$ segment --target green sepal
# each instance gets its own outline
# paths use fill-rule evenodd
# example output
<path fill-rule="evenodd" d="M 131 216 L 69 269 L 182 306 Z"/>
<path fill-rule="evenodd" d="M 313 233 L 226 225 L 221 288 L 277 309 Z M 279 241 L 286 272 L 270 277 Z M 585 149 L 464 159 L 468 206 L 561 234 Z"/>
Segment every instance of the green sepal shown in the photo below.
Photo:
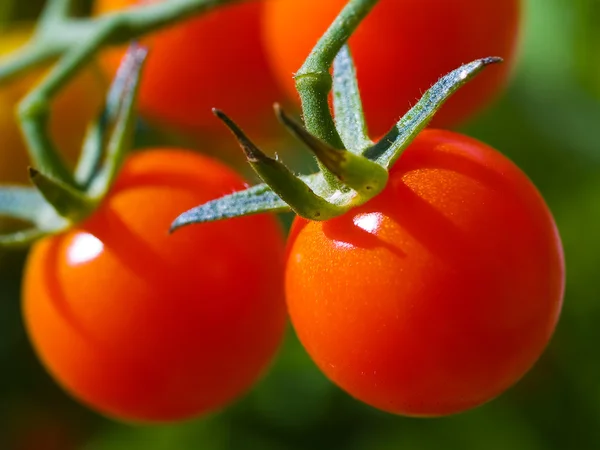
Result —
<path fill-rule="evenodd" d="M 346 44 L 341 49 L 334 60 L 333 69 L 333 102 L 336 127 L 344 144 L 349 151 L 356 154 L 361 154 L 367 148 L 374 144 L 369 137 L 358 86 L 355 67 L 348 45 Z"/>
<path fill-rule="evenodd" d="M 40 192 L 35 189 L 30 187 L 12 186 L 4 186 L 0 188 L 0 216 L 3 216 L 15 218 L 32 223 L 38 224 L 39 215 L 39 211 L 47 205 L 47 204 Z"/>
<path fill-rule="evenodd" d="M 132 147 L 136 115 L 135 107 L 140 84 L 143 67 L 148 53 L 147 49 L 136 44 L 131 44 L 124 60 L 119 69 L 114 87 L 109 94 L 107 115 L 109 120 L 114 118 L 114 124 L 112 133 L 108 140 L 105 160 L 103 165 L 98 169 L 90 183 L 88 191 L 93 198 L 102 198 L 107 194 L 117 176 L 128 151 Z"/>
<path fill-rule="evenodd" d="M 75 169 L 74 177 L 78 185 L 87 190 L 94 177 L 101 165 L 107 132 L 109 123 L 106 107 L 98 116 L 94 122 L 88 128 L 84 140 L 82 150 Z"/>
<path fill-rule="evenodd" d="M 464 65 L 443 77 L 427 91 L 421 99 L 392 129 L 382 140 L 364 150 L 362 156 L 343 149 L 338 149 L 316 137 L 291 119 L 277 105 L 275 109 L 281 121 L 314 152 L 320 163 L 326 170 L 307 176 L 296 176 L 280 162 L 266 155 L 252 143 L 233 121 L 220 111 L 214 110 L 215 114 L 224 121 L 237 138 L 247 157 L 249 163 L 265 183 L 246 190 L 217 199 L 195 208 L 179 216 L 173 224 L 172 231 L 182 226 L 264 212 L 279 212 L 288 210 L 286 206 L 304 218 L 318 221 L 331 219 L 367 202 L 384 189 L 388 179 L 388 170 L 419 132 L 425 128 L 435 113 L 451 95 L 489 64 L 500 62 L 501 58 L 491 57 L 474 61 Z M 347 126 L 353 128 L 340 133 L 348 139 L 364 143 L 366 128 L 362 119 L 353 120 L 350 116 L 352 108 L 358 108 L 361 117 L 360 99 L 339 102 L 338 109 L 344 117 L 340 124 L 342 129 Z M 341 76 L 355 77 L 349 53 L 345 50 L 340 59 Z M 348 88 L 350 97 L 358 95 L 356 82 L 351 79 L 338 82 L 339 94 L 343 96 Z M 328 178 L 329 173 L 338 177 L 333 181 Z"/>
<path fill-rule="evenodd" d="M 108 132 L 112 128 L 121 108 L 122 98 L 127 86 L 129 75 L 123 67 L 119 67 L 107 93 L 104 107 L 97 117 L 95 121 L 89 126 L 85 137 L 81 155 L 78 161 L 75 171 L 75 177 L 79 184 L 87 189 L 89 184 L 100 169 L 104 152 L 108 138 Z M 132 61 L 129 57 L 126 61 Z"/>
<path fill-rule="evenodd" d="M 35 242 L 49 235 L 59 233 L 67 229 L 69 227 L 65 226 L 64 227 L 58 228 L 52 230 L 48 229 L 30 228 L 4 235 L 0 235 L 0 249 L 6 250 L 27 248 Z"/>
<path fill-rule="evenodd" d="M 58 215 L 46 201 L 39 191 L 34 188 L 17 186 L 7 186 L 0 188 L 0 216 L 15 218 L 27 222 L 34 226 L 0 236 L 0 249 L 8 249 L 25 248 L 35 241 L 49 234 L 57 233 L 68 228 L 70 221 Z"/>
<path fill-rule="evenodd" d="M 268 156 L 257 147 L 230 118 L 221 111 L 214 109 L 215 115 L 222 120 L 235 136 L 244 152 L 250 165 L 257 174 L 271 189 L 281 199 L 296 213 L 312 220 L 321 220 L 339 215 L 340 211 L 338 206 L 330 203 L 317 193 L 299 177 L 294 174 L 283 164 L 277 160 Z"/>
<path fill-rule="evenodd" d="M 311 134 L 302 126 L 290 118 L 277 104 L 274 109 L 280 121 L 313 152 L 320 162 L 345 185 L 354 190 L 359 194 L 370 198 L 383 190 L 387 182 L 388 174 L 386 169 L 360 155 L 354 154 L 345 149 L 336 149 Z"/>
<path fill-rule="evenodd" d="M 86 195 L 63 182 L 45 174 L 33 168 L 29 168 L 30 179 L 44 198 L 54 209 L 59 215 L 73 222 L 79 222 L 88 216 L 96 208 L 97 203 Z"/>
<path fill-rule="evenodd" d="M 248 189 L 230 194 L 192 209 L 180 215 L 173 223 L 170 230 L 172 232 L 184 226 L 196 223 L 202 223 L 265 212 L 271 212 L 275 213 L 288 212 L 292 209 L 272 191 L 270 187 L 265 184 L 259 184 Z"/>
<path fill-rule="evenodd" d="M 367 158 L 376 162 L 388 170 L 413 140 L 419 132 L 423 130 L 431 120 L 436 112 L 452 94 L 482 71 L 489 64 L 498 63 L 503 60 L 498 57 L 487 57 L 464 65 L 444 76 L 429 89 L 423 96 L 378 143 L 366 150 L 363 154 Z"/>

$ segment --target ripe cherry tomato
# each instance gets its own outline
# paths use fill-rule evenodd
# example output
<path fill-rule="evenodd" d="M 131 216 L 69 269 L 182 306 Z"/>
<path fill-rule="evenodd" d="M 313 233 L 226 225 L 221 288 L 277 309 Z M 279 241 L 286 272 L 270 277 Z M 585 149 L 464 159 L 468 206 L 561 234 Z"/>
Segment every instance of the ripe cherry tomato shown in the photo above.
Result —
<path fill-rule="evenodd" d="M 151 49 L 144 72 L 139 101 L 141 113 L 149 120 L 180 131 L 211 136 L 229 136 L 228 131 L 212 116 L 211 109 L 217 107 L 239 120 L 247 129 L 266 130 L 266 125 L 272 117 L 272 103 L 278 100 L 279 94 L 268 64 L 260 36 L 262 4 L 258 0 L 219 8 L 205 15 L 188 20 L 164 31 L 157 32 L 144 41 Z M 132 7 L 138 4 L 156 2 L 161 0 L 142 1 L 130 0 L 96 0 L 95 10 L 98 14 Z M 108 73 L 113 74 L 118 67 L 123 51 L 107 54 L 103 61 Z"/>
<path fill-rule="evenodd" d="M 50 117 L 50 134 L 61 153 L 70 164 L 74 163 L 80 151 L 84 134 L 89 123 L 99 111 L 104 99 L 105 79 L 97 68 L 90 67 L 81 72 L 56 98 L 52 106 Z M 44 72 L 39 70 L 25 76 L 20 76 L 6 84 L 0 84 L 0 144 L 2 148 L 0 155 L 0 183 L 28 183 L 27 167 L 29 160 L 24 141 L 15 117 L 15 109 L 17 104 L 40 79 Z M 27 43 L 32 31 L 31 25 L 0 32 L 0 58 Z"/>
<path fill-rule="evenodd" d="M 500 0 L 484 1 L 462 0 L 380 0 L 349 41 L 357 68 L 358 80 L 370 129 L 374 136 L 384 133 L 403 115 L 438 78 L 465 63 L 487 56 L 502 56 L 506 63 L 487 70 L 463 88 L 435 115 L 434 124 L 440 128 L 455 125 L 470 117 L 490 102 L 506 81 L 514 61 L 520 21 L 521 0 Z M 292 78 L 320 37 L 345 5 L 348 0 L 272 0 L 265 3 L 264 40 L 277 78 L 293 98 L 297 97 Z"/>
<path fill-rule="evenodd" d="M 248 389 L 261 373 L 276 351 L 283 335 L 286 315 L 283 297 L 283 242 L 281 230 L 273 217 L 261 215 L 185 228 L 170 236 L 167 231 L 172 220 L 182 211 L 245 186 L 239 176 L 221 164 L 202 156 L 177 150 L 155 150 L 137 154 L 129 159 L 111 193 L 90 219 L 68 233 L 44 239 L 35 245 L 29 256 L 24 279 L 24 315 L 28 331 L 41 360 L 62 386 L 91 407 L 107 415 L 130 421 L 172 421 L 190 417 L 222 407 Z"/>
<path fill-rule="evenodd" d="M 564 284 L 563 249 L 552 217 L 537 189 L 513 163 L 489 147 L 473 139 L 447 131 L 428 130 L 421 133 L 393 167 L 387 189 L 371 201 L 345 215 L 327 222 L 296 221 L 291 232 L 286 273 L 286 293 L 290 316 L 301 341 L 322 371 L 351 395 L 382 410 L 405 415 L 438 416 L 467 410 L 494 398 L 521 378 L 539 357 L 551 337 L 560 313 Z"/>

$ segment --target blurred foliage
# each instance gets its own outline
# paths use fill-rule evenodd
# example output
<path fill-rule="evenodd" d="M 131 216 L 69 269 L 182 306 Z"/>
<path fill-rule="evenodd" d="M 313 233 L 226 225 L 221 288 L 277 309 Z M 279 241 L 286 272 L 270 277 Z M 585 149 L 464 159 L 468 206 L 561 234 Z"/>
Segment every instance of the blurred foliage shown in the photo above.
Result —
<path fill-rule="evenodd" d="M 576 22 L 578 31 L 576 37 L 577 41 L 575 50 L 577 58 L 578 70 L 579 77 L 586 88 L 598 99 L 600 99 L 600 53 L 598 50 L 600 47 L 600 28 L 598 25 L 600 22 L 600 0 L 578 0 L 575 2 L 577 15 Z"/>
<path fill-rule="evenodd" d="M 176 450 L 180 449 L 231 450 L 259 449 L 264 450 L 338 449 L 357 450 L 482 450 L 531 450 L 600 449 L 600 361 L 596 346 L 600 339 L 600 277 L 600 51 L 600 2 L 596 0 L 528 0 L 521 59 L 511 85 L 495 105 L 462 130 L 503 151 L 531 177 L 551 207 L 563 238 L 567 264 L 567 286 L 563 312 L 556 335 L 540 361 L 520 383 L 498 399 L 471 412 L 448 418 L 422 420 L 391 416 L 361 404 L 337 389 L 316 369 L 296 339 L 291 329 L 277 361 L 257 386 L 239 402 L 210 417 L 170 426 L 132 426 L 117 424 L 94 414 L 65 395 L 52 381 L 34 357 L 24 334 L 19 309 L 19 284 L 23 255 L 0 255 L 0 450 Z M 34 17 L 42 1 L 14 2 L 13 14 L 18 17 Z M 160 135 L 150 132 L 139 139 L 146 144 Z"/>

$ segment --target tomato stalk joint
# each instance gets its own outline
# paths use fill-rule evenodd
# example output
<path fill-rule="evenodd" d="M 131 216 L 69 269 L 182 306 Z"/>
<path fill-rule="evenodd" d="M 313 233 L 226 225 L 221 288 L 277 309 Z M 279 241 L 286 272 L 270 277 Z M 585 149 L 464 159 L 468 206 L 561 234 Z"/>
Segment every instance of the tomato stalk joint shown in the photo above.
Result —
<path fill-rule="evenodd" d="M 258 213 L 292 211 L 304 218 L 318 221 L 329 220 L 365 203 L 383 191 L 388 180 L 388 171 L 420 131 L 424 129 L 435 113 L 450 96 L 487 66 L 502 60 L 495 57 L 483 58 L 464 65 L 444 76 L 428 90 L 414 107 L 378 142 L 372 142 L 368 137 L 355 75 L 354 65 L 347 45 L 343 45 L 333 62 L 334 72 L 332 83 L 334 91 L 334 130 L 317 129 L 312 132 L 286 114 L 279 105 L 275 105 L 275 112 L 280 122 L 312 152 L 319 163 L 320 171 L 309 175 L 297 176 L 278 160 L 270 157 L 257 147 L 235 122 L 220 110 L 214 110 L 215 115 L 231 130 L 243 150 L 250 165 L 264 183 L 203 204 L 180 215 L 172 224 L 172 231 L 183 226 Z M 306 112 L 312 106 L 306 106 L 304 117 L 313 116 L 319 111 Z M 328 141 L 316 135 L 325 136 L 333 134 L 338 137 Z M 303 105 L 316 105 L 313 101 L 306 100 Z M 327 99 L 328 91 L 317 94 Z M 335 147 L 336 138 L 344 144 Z"/>

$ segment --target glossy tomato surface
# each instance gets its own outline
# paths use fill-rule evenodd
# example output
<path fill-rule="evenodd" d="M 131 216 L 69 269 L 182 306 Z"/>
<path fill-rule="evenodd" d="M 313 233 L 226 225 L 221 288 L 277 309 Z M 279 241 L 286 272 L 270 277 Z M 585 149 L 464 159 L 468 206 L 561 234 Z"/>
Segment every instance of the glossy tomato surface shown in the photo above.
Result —
<path fill-rule="evenodd" d="M 489 103 L 505 84 L 514 62 L 518 39 L 522 0 L 496 0 L 484 1 L 462 0 L 381 0 L 361 24 L 350 40 L 350 46 L 356 62 L 359 85 L 370 130 L 373 136 L 383 134 L 405 113 L 438 78 L 466 63 L 482 57 L 497 56 L 504 58 L 504 64 L 489 68 L 451 98 L 434 118 L 434 126 L 446 128 L 463 122 Z M 271 0 L 266 2 L 263 37 L 275 73 L 281 84 L 293 98 L 297 98 L 293 77 L 318 40 L 347 2 L 346 0 Z"/>
<path fill-rule="evenodd" d="M 213 107 L 221 108 L 251 131 L 266 130 L 268 122 L 275 123 L 272 119 L 272 103 L 278 100 L 279 94 L 267 61 L 260 35 L 262 1 L 252 1 L 218 8 L 206 14 L 188 20 L 144 38 L 144 42 L 151 49 L 144 71 L 139 100 L 141 114 L 151 121 L 181 131 L 213 137 L 229 136 L 226 129 L 210 112 Z M 156 3 L 163 0 L 140 1 L 134 0 L 96 0 L 95 13 L 100 14 L 150 3 Z M 114 75 L 124 51 L 106 53 L 103 63 L 108 73 Z"/>
<path fill-rule="evenodd" d="M 103 103 L 106 81 L 98 68 L 91 66 L 81 72 L 60 92 L 52 103 L 49 124 L 49 132 L 62 156 L 71 164 L 75 162 L 79 154 L 87 126 L 99 111 Z M 41 79 L 47 73 L 43 70 L 37 70 L 24 76 L 19 76 L 5 84 L 0 84 L 0 183 L 29 183 L 27 168 L 30 164 L 25 143 L 15 116 L 18 103 Z M 0 32 L 0 58 L 18 49 L 26 43 L 33 30 L 33 25 L 23 25 Z"/>
<path fill-rule="evenodd" d="M 325 222 L 296 221 L 291 231 L 286 272 L 286 294 L 290 315 L 301 342 L 324 373 L 354 397 L 383 410 L 404 415 L 435 416 L 456 413 L 478 406 L 502 393 L 526 373 L 541 354 L 553 332 L 561 310 L 564 285 L 564 266 L 561 242 L 551 214 L 533 184 L 512 162 L 491 148 L 471 138 L 447 131 L 426 130 L 418 136 L 392 169 L 389 184 L 381 195 L 344 216 Z"/>
<path fill-rule="evenodd" d="M 68 233 L 40 241 L 31 251 L 24 280 L 24 318 L 34 347 L 51 374 L 72 394 L 103 414 L 130 421 L 170 421 L 183 419 L 220 408 L 240 395 L 256 381 L 274 354 L 281 340 L 286 316 L 282 282 L 283 260 L 282 232 L 274 217 L 261 215 L 183 228 L 172 235 L 168 234 L 170 223 L 182 212 L 196 205 L 242 188 L 244 184 L 239 176 L 221 164 L 202 156 L 178 150 L 152 150 L 131 156 L 109 196 L 89 220 Z"/>

